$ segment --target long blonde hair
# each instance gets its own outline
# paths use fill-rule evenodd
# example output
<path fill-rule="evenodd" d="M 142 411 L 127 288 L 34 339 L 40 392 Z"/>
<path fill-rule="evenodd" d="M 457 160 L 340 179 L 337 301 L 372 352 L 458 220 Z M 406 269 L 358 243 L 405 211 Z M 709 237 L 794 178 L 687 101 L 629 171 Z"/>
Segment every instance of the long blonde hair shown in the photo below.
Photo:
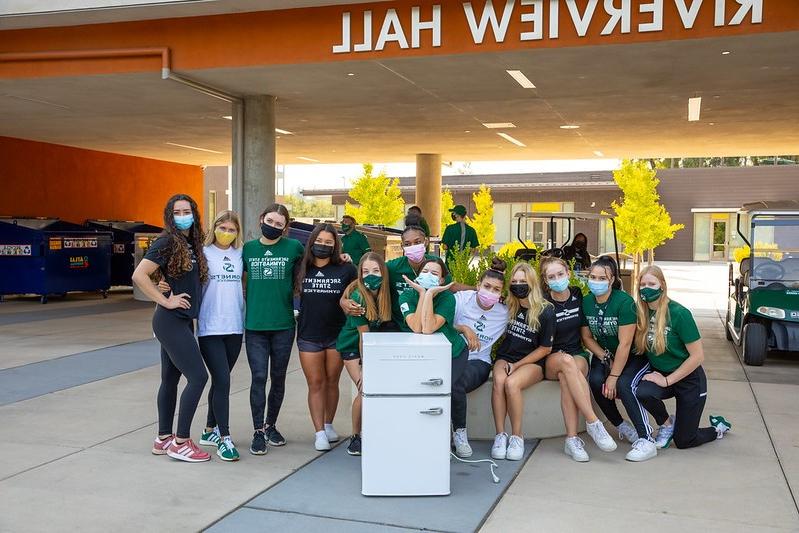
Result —
<path fill-rule="evenodd" d="M 666 350 L 666 328 L 670 321 L 670 317 L 668 305 L 667 286 L 663 272 L 658 266 L 652 265 L 644 268 L 638 276 L 638 286 L 640 287 L 642 277 L 648 274 L 653 276 L 659 280 L 663 293 L 657 301 L 654 317 L 654 339 L 651 345 L 647 340 L 650 322 L 650 309 L 647 303 L 641 299 L 640 295 L 636 295 L 637 319 L 635 341 L 635 349 L 642 354 L 650 351 L 657 355 L 663 354 Z"/>
<path fill-rule="evenodd" d="M 384 260 L 382 256 L 374 252 L 367 252 L 361 259 L 358 265 L 358 277 L 345 290 L 344 295 L 349 299 L 354 289 L 357 289 L 363 300 L 365 309 L 365 318 L 370 322 L 388 322 L 392 320 L 391 294 L 389 276 L 388 271 Z M 363 284 L 363 266 L 366 261 L 372 261 L 378 263 L 382 277 L 382 283 L 377 291 L 377 300 L 369 289 Z"/>
<path fill-rule="evenodd" d="M 214 220 L 211 230 L 207 233 L 204 244 L 207 246 L 215 243 L 216 241 L 215 231 L 219 225 L 225 222 L 231 222 L 236 226 L 237 232 L 236 239 L 230 244 L 234 248 L 239 248 L 241 241 L 241 225 L 239 217 L 234 211 L 228 210 L 224 210 L 219 213 Z"/>
<path fill-rule="evenodd" d="M 534 268 L 529 264 L 525 262 L 520 262 L 515 265 L 512 270 L 510 275 L 511 283 L 516 272 L 523 271 L 530 290 L 526 299 L 529 306 L 527 314 L 527 324 L 532 330 L 537 331 L 540 326 L 540 316 L 546 307 L 553 305 L 544 298 L 539 277 Z M 507 298 L 508 311 L 510 320 L 514 319 L 521 307 L 520 299 L 510 291 Z"/>

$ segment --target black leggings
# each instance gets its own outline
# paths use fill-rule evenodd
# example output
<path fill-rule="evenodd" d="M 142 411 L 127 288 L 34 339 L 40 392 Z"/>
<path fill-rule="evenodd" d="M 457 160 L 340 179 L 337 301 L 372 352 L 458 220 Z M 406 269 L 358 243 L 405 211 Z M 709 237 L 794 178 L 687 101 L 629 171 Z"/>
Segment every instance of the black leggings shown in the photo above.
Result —
<path fill-rule="evenodd" d="M 467 394 L 478 388 L 486 382 L 490 374 L 492 368 L 491 364 L 478 359 L 468 360 L 468 353 L 466 356 L 466 365 L 457 381 L 453 379 L 451 396 L 452 414 L 452 424 L 454 429 L 466 428 L 467 412 Z M 453 360 L 453 371 L 455 366 L 456 360 Z"/>
<path fill-rule="evenodd" d="M 229 436 L 229 413 L 230 373 L 236 362 L 241 349 L 243 334 L 227 334 L 202 336 L 198 338 L 199 345 L 202 356 L 211 374 L 211 384 L 208 395 L 208 413 L 206 427 L 212 428 L 218 425 L 220 434 L 224 436 Z"/>
<path fill-rule="evenodd" d="M 637 398 L 634 391 L 643 376 L 650 371 L 648 359 L 644 356 L 630 354 L 627 362 L 616 383 L 617 399 L 621 400 L 630 419 L 638 434 L 639 438 L 650 439 L 653 430 L 649 423 L 649 419 L 642 401 Z M 602 388 L 605 382 L 604 369 L 600 359 L 594 355 L 591 362 L 588 380 L 595 401 L 610 422 L 615 426 L 619 426 L 623 421 L 615 400 L 607 399 L 602 393 Z"/>
<path fill-rule="evenodd" d="M 178 383 L 182 374 L 187 378 L 187 384 L 181 395 L 176 436 L 180 438 L 189 438 L 192 420 L 208 378 L 201 354 L 194 335 L 193 320 L 176 316 L 173 312 L 157 306 L 152 322 L 153 331 L 161 346 L 161 384 L 158 392 L 157 401 L 159 421 L 159 435 L 171 435 L 174 415 L 176 407 Z"/>
<path fill-rule="evenodd" d="M 635 392 L 640 401 L 653 416 L 658 424 L 662 425 L 668 418 L 668 412 L 662 400 L 676 397 L 676 408 L 674 424 L 673 442 L 677 448 L 692 448 L 716 440 L 717 436 L 715 428 L 711 427 L 700 428 L 699 425 L 705 404 L 707 393 L 707 386 L 706 377 L 703 369 L 700 365 L 695 370 L 678 382 L 663 388 L 650 381 L 640 381 Z M 664 372 L 665 377 L 670 375 Z"/>

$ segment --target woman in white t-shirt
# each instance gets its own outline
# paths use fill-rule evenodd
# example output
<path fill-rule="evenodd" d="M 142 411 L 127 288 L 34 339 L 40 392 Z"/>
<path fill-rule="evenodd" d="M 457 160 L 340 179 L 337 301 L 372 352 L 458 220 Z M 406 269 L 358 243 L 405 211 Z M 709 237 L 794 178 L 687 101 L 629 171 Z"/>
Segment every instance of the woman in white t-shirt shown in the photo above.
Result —
<path fill-rule="evenodd" d="M 208 396 L 208 414 L 206 426 L 200 441 L 200 445 L 217 446 L 217 456 L 226 461 L 237 461 L 240 455 L 230 437 L 229 420 L 230 374 L 240 353 L 243 335 L 244 301 L 242 286 L 242 252 L 240 246 L 241 227 L 238 215 L 232 211 L 223 211 L 215 219 L 213 229 L 206 238 L 204 252 L 208 265 L 209 281 L 203 288 L 203 294 L 198 321 L 198 340 L 201 353 L 211 375 L 211 385 Z"/>
<path fill-rule="evenodd" d="M 460 457 L 470 457 L 473 453 L 468 441 L 466 429 L 467 393 L 477 389 L 487 381 L 492 368 L 491 354 L 493 345 L 504 333 L 508 323 L 508 311 L 506 306 L 499 302 L 504 287 L 506 263 L 498 258 L 493 258 L 491 268 L 484 272 L 479 280 L 477 290 L 460 291 L 455 294 L 456 302 L 455 327 L 467 340 L 469 351 L 468 362 L 466 368 L 452 388 L 452 419 L 454 434 L 455 453 Z"/>

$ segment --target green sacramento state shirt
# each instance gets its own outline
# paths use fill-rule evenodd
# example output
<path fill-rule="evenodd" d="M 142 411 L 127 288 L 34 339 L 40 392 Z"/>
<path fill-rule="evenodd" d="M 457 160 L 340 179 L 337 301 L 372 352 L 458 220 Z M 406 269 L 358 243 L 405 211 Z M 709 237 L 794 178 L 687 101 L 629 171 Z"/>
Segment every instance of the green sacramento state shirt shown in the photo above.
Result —
<path fill-rule="evenodd" d="M 301 243 L 294 239 L 283 237 L 274 244 L 266 246 L 257 239 L 245 243 L 242 251 L 244 270 L 247 274 L 246 283 L 246 300 L 245 329 L 261 331 L 275 331 L 289 329 L 295 326 L 293 295 L 295 267 L 305 253 Z"/>
<path fill-rule="evenodd" d="M 647 342 L 648 349 L 646 354 L 652 367 L 659 371 L 669 373 L 678 369 L 689 356 L 686 345 L 699 340 L 701 336 L 691 312 L 679 303 L 670 300 L 668 304 L 669 316 L 669 323 L 665 329 L 666 343 L 666 351 L 661 354 L 655 354 L 652 350 L 654 339 L 654 323 L 655 315 L 654 311 L 650 311 L 650 321 Z"/>
<path fill-rule="evenodd" d="M 614 354 L 620 345 L 618 335 L 620 326 L 636 324 L 637 320 L 637 314 L 634 300 L 627 293 L 614 288 L 606 303 L 598 304 L 595 297 L 591 292 L 583 298 L 583 326 L 588 326 L 594 338 L 601 347 Z M 593 354 L 599 356 L 603 354 Z"/>

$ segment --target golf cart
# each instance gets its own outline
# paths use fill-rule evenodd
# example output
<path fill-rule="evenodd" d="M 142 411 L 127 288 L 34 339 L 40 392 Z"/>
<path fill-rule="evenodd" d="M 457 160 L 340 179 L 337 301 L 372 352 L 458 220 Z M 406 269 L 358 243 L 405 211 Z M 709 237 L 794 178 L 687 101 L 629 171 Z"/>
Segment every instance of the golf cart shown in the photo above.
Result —
<path fill-rule="evenodd" d="M 517 220 L 517 237 L 523 248 L 516 251 L 515 256 L 526 261 L 534 259 L 539 255 L 543 257 L 549 256 L 564 257 L 564 249 L 572 243 L 575 235 L 574 228 L 576 221 L 597 220 L 609 220 L 612 230 L 613 248 L 614 252 L 611 253 L 619 266 L 619 272 L 623 287 L 630 287 L 631 277 L 631 270 L 621 268 L 620 256 L 616 231 L 615 219 L 608 215 L 594 213 L 574 212 L 520 212 L 513 215 Z M 525 233 L 529 220 L 546 221 L 547 229 L 546 234 L 549 238 L 542 242 L 544 250 L 539 253 L 536 249 L 527 247 L 526 238 L 521 234 L 524 221 Z M 563 239 L 562 245 L 558 243 L 559 228 Z"/>
<path fill-rule="evenodd" d="M 763 364 L 769 350 L 775 350 L 799 352 L 799 201 L 758 202 L 744 205 L 737 215 L 737 231 L 750 250 L 748 256 L 741 259 L 740 264 L 734 261 L 729 266 L 729 294 L 726 319 L 726 335 L 728 339 L 743 347 L 743 358 L 746 365 L 759 366 Z"/>

